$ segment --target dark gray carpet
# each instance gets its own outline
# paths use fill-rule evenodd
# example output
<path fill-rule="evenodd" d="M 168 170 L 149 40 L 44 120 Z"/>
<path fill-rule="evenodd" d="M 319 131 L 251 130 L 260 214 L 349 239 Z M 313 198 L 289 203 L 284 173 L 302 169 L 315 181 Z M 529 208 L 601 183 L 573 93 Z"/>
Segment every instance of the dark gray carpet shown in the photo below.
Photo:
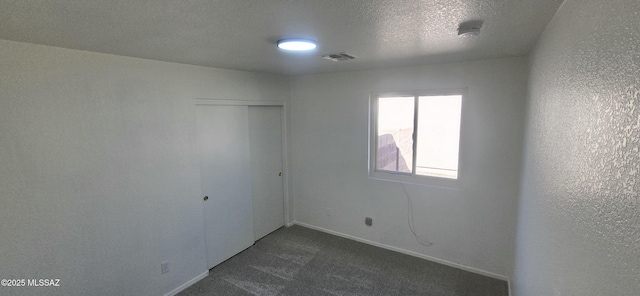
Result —
<path fill-rule="evenodd" d="M 212 269 L 208 276 L 182 292 L 179 296 L 212 295 L 263 295 L 268 296 L 283 295 L 326 295 L 330 296 L 373 295 L 419 295 L 450 296 L 457 295 L 508 296 L 508 290 L 506 282 L 384 249 L 346 239 L 299 226 L 293 226 L 289 228 L 281 228 L 260 240 L 253 246 Z"/>

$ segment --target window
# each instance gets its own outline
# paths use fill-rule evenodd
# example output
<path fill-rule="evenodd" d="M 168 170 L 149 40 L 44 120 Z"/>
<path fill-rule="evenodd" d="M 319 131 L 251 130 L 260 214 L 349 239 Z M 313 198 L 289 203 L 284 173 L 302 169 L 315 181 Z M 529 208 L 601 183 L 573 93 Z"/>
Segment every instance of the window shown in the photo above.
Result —
<path fill-rule="evenodd" d="M 371 102 L 371 139 L 370 164 L 372 176 L 387 179 L 393 179 L 423 183 L 429 183 L 433 181 L 448 184 L 459 179 L 459 153 L 462 98 L 462 91 L 430 94 L 406 95 L 381 95 L 373 96 Z"/>

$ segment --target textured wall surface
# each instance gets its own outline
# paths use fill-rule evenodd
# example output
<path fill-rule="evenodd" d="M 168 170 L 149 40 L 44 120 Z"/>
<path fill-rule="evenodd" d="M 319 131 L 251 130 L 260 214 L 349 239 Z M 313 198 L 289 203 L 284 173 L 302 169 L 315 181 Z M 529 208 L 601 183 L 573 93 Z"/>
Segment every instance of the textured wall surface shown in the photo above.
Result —
<path fill-rule="evenodd" d="M 530 94 L 519 215 L 515 283 L 515 295 L 640 295 L 640 32 L 640 2 L 633 0 L 602 1 L 596 0 L 567 0 L 541 38 L 531 59 Z"/>
<path fill-rule="evenodd" d="M 0 287 L 0 295 L 163 295 L 206 271 L 206 267 L 198 155 L 195 138 L 195 98 L 285 100 L 289 94 L 289 81 L 287 77 L 199 67 L 5 41 L 0 41 L 0 279 L 59 278 L 61 288 Z M 171 272 L 161 275 L 160 263 L 169 259 Z"/>
<path fill-rule="evenodd" d="M 295 219 L 300 222 L 390 246 L 411 251 L 506 277 L 511 273 L 514 243 L 527 77 L 527 58 L 510 58 L 392 69 L 299 76 L 292 79 L 292 96 L 291 100 L 295 210 Z M 413 202 L 416 231 L 434 243 L 429 247 L 419 244 L 412 235 L 407 224 L 407 199 L 400 183 L 368 179 L 368 153 L 369 97 L 372 92 L 382 92 L 460 88 L 469 88 L 463 106 L 461 134 L 461 165 L 462 191 L 406 184 L 406 189 Z M 367 227 L 364 222 L 366 216 L 373 217 L 373 227 Z"/>

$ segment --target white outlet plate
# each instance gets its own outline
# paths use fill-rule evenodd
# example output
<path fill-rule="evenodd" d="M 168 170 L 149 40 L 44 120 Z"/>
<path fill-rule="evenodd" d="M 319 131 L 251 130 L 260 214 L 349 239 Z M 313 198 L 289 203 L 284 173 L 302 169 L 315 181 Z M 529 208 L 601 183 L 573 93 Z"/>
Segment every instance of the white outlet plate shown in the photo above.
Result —
<path fill-rule="evenodd" d="M 161 264 L 161 270 L 162 274 L 168 273 L 170 269 L 169 268 L 169 261 L 163 261 Z"/>

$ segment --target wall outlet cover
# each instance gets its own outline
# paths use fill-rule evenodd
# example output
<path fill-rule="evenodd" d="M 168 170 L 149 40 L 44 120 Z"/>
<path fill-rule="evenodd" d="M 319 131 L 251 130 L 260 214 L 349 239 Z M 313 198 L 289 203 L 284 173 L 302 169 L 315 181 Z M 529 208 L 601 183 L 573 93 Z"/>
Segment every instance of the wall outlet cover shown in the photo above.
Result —
<path fill-rule="evenodd" d="M 169 261 L 163 261 L 161 264 L 161 270 L 162 274 L 168 273 L 170 269 L 169 268 Z"/>

